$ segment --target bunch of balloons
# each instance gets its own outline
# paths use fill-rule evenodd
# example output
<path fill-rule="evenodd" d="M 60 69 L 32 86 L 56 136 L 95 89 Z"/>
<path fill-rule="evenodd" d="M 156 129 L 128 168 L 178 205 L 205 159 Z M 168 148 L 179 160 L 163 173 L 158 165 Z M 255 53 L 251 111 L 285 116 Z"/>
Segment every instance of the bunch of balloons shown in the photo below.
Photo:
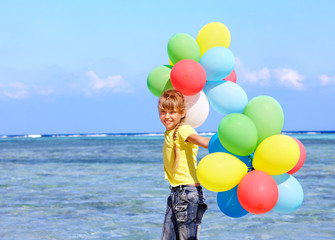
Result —
<path fill-rule="evenodd" d="M 227 114 L 235 112 L 242 112 L 247 102 L 247 96 L 243 89 L 236 83 L 236 75 L 234 70 L 235 60 L 233 53 L 229 50 L 230 40 L 230 33 L 228 29 L 224 24 L 217 22 L 213 22 L 206 25 L 200 30 L 196 39 L 185 33 L 178 33 L 171 37 L 168 42 L 167 49 L 170 65 L 159 66 L 151 71 L 147 79 L 147 85 L 152 94 L 158 97 L 167 89 L 174 88 L 180 91 L 185 97 L 187 116 L 187 120 L 185 124 L 189 124 L 195 128 L 199 127 L 206 121 L 209 111 L 209 104 L 216 110 L 223 114 Z"/>
<path fill-rule="evenodd" d="M 306 152 L 302 143 L 296 138 L 281 134 L 284 122 L 284 115 L 281 105 L 273 98 L 269 96 L 257 96 L 249 101 L 245 91 L 236 83 L 235 58 L 229 48 L 231 37 L 228 29 L 223 23 L 213 22 L 204 26 L 199 32 L 196 39 L 185 33 L 176 34 L 169 40 L 167 49 L 170 65 L 159 66 L 151 71 L 147 79 L 148 87 L 152 94 L 158 97 L 167 89 L 174 88 L 180 91 L 185 97 L 187 112 L 187 120 L 185 124 L 189 124 L 195 128 L 203 124 L 207 118 L 210 106 L 216 111 L 224 116 L 219 125 L 217 133 L 212 136 L 209 145 L 209 154 L 198 163 L 197 176 L 202 186 L 211 191 L 218 192 L 217 197 L 218 206 L 223 213 L 231 217 L 242 217 L 248 213 L 261 214 L 274 210 L 278 212 L 287 213 L 294 211 L 303 203 L 303 190 L 297 179 L 292 175 L 300 169 L 305 162 Z"/>

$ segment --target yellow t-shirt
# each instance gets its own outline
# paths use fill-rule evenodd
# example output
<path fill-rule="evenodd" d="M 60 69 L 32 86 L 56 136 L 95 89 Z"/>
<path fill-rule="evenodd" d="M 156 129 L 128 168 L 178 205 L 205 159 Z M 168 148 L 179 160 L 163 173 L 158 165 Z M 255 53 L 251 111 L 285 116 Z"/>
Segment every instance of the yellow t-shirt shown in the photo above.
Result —
<path fill-rule="evenodd" d="M 190 125 L 183 125 L 178 128 L 177 136 L 175 141 L 177 149 L 179 152 L 179 159 L 178 168 L 175 170 L 173 170 L 175 159 L 174 145 L 173 136 L 175 130 L 165 131 L 165 140 L 163 146 L 163 157 L 164 165 L 165 179 L 170 181 L 171 186 L 185 185 L 195 183 L 199 183 L 196 174 L 197 158 L 198 146 L 189 142 L 186 142 L 186 139 L 192 134 L 198 134 Z"/>

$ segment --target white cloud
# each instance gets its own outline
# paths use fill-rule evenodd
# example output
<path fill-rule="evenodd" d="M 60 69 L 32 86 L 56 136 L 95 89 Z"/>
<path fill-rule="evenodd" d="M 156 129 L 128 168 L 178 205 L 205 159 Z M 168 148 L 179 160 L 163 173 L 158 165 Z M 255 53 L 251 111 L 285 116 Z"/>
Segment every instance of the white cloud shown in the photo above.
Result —
<path fill-rule="evenodd" d="M 235 57 L 235 68 L 238 68 L 243 66 L 243 64 L 239 57 Z"/>
<path fill-rule="evenodd" d="M 60 97 L 68 95 L 85 96 L 89 95 L 89 96 L 114 92 L 128 93 L 132 92 L 131 87 L 120 75 L 108 76 L 104 78 L 101 77 L 93 71 L 71 71 L 55 66 L 28 70 L 22 69 L 18 69 L 4 68 L 0 65 L 0 75 L 1 79 L 0 84 L 0 100 L 7 99 L 15 99 L 19 100 L 31 98 L 38 96 L 47 97 L 54 95 Z"/>
<path fill-rule="evenodd" d="M 281 85 L 292 89 L 299 90 L 304 90 L 304 84 L 305 77 L 300 74 L 294 69 L 284 68 L 270 69 L 265 66 L 259 70 L 251 70 L 246 68 L 241 60 L 237 56 L 235 59 L 235 65 L 237 77 L 237 81 L 244 81 L 254 85 L 258 85 L 265 86 L 270 84 L 274 86 L 277 85 Z M 325 83 L 327 80 L 325 76 L 321 77 Z"/>
<path fill-rule="evenodd" d="M 0 84 L 0 96 L 2 96 L 8 98 L 20 100 L 29 98 L 30 96 L 35 94 L 45 96 L 53 94 L 55 92 L 54 89 L 37 89 L 40 87 L 36 86 L 30 86 L 22 82 L 11 82 L 4 84 Z"/>
<path fill-rule="evenodd" d="M 121 92 L 129 92 L 128 85 L 120 75 L 110 76 L 109 76 L 105 79 L 101 79 L 97 74 L 92 71 L 88 71 L 86 74 L 90 81 L 89 85 L 90 85 L 91 90 L 95 91 L 96 92 L 102 90 L 109 90 Z"/>
<path fill-rule="evenodd" d="M 8 83 L 7 85 L 8 87 L 17 88 L 21 89 L 26 88 L 25 84 L 21 82 L 14 82 L 12 83 Z"/>
<path fill-rule="evenodd" d="M 259 83 L 260 85 L 264 85 L 268 83 L 270 79 L 270 70 L 267 68 L 265 67 L 260 70 L 256 71 L 246 71 L 244 74 L 244 76 L 245 80 L 251 83 Z"/>
<path fill-rule="evenodd" d="M 12 82 L 14 83 L 1 84 L 0 87 L 0 95 L 3 96 L 8 97 L 6 98 L 16 99 L 21 100 L 19 99 L 24 99 L 28 98 L 28 92 L 24 83 L 20 82 Z"/>
<path fill-rule="evenodd" d="M 42 89 L 35 91 L 38 92 L 36 93 L 43 96 L 47 96 L 51 95 L 55 93 L 55 90 L 53 89 Z"/>
<path fill-rule="evenodd" d="M 303 82 L 305 78 L 296 71 L 292 69 L 284 68 L 280 69 L 276 69 L 275 72 L 280 83 L 281 84 L 288 87 L 292 87 L 298 90 L 302 90 L 304 87 Z"/>
<path fill-rule="evenodd" d="M 26 90 L 22 89 L 18 90 L 12 91 L 4 91 L 3 94 L 5 96 L 12 99 L 16 99 L 21 100 L 19 99 L 24 99 L 28 98 L 28 92 Z"/>
<path fill-rule="evenodd" d="M 328 85 L 333 85 L 331 84 L 335 85 L 335 75 L 333 76 L 329 76 L 324 74 L 324 75 L 319 76 L 319 78 L 321 85 L 325 86 Z"/>

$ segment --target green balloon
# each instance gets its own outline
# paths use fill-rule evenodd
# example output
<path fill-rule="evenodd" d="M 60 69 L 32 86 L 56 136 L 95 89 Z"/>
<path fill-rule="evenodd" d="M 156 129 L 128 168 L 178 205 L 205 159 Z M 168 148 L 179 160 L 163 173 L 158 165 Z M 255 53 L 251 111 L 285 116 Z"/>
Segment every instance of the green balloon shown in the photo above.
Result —
<path fill-rule="evenodd" d="M 249 117 L 254 123 L 257 129 L 258 135 L 257 146 L 266 138 L 273 135 L 280 134 L 283 128 L 284 120 L 284 114 L 281 105 L 273 98 L 269 96 L 257 96 L 249 101 L 244 110 L 243 114 Z"/>
<path fill-rule="evenodd" d="M 171 37 L 168 43 L 167 49 L 168 53 L 168 55 L 172 63 L 175 64 L 179 61 L 185 59 L 190 59 L 199 62 L 200 60 L 200 49 L 195 39 L 191 36 L 185 33 L 178 33 Z"/>
<path fill-rule="evenodd" d="M 168 65 L 164 65 L 156 68 L 151 71 L 148 76 L 147 81 L 147 85 L 152 94 L 158 97 L 160 97 L 163 92 L 168 89 L 172 89 L 173 87 L 170 81 L 170 77 L 172 66 Z"/>
<path fill-rule="evenodd" d="M 257 141 L 257 130 L 255 125 L 252 120 L 248 117 L 242 114 L 238 113 L 232 113 L 223 118 L 220 123 L 218 129 L 218 133 L 219 139 L 223 147 L 230 152 L 237 155 L 242 156 L 247 156 L 251 154 L 255 150 Z"/>

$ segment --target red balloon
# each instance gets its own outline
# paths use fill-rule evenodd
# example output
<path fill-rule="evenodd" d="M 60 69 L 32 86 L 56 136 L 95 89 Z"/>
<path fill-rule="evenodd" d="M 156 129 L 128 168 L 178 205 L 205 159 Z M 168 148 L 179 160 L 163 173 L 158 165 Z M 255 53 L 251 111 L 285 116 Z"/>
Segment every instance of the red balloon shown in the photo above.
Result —
<path fill-rule="evenodd" d="M 274 179 L 268 174 L 262 171 L 258 170 L 253 170 L 245 175 L 242 179 L 238 186 L 237 193 L 238 199 L 242 207 L 249 212 L 256 214 L 262 214 L 270 211 L 276 204 L 278 199 L 279 193 L 277 185 Z"/>
<path fill-rule="evenodd" d="M 305 161 L 306 157 L 306 151 L 304 145 L 297 139 L 293 137 L 292 138 L 298 143 L 300 150 L 300 155 L 299 159 L 297 163 L 291 170 L 286 173 L 291 174 L 293 174 L 299 170 L 303 165 Z"/>
<path fill-rule="evenodd" d="M 187 96 L 191 96 L 197 94 L 202 90 L 206 83 L 206 74 L 204 69 L 198 62 L 189 59 L 185 59 L 178 62 L 173 66 L 170 77 L 171 82 L 173 87 L 179 91 L 183 94 Z"/>
<path fill-rule="evenodd" d="M 222 80 L 230 81 L 236 83 L 237 78 L 236 75 L 235 71 L 233 69 L 232 72 L 225 78 Z"/>

